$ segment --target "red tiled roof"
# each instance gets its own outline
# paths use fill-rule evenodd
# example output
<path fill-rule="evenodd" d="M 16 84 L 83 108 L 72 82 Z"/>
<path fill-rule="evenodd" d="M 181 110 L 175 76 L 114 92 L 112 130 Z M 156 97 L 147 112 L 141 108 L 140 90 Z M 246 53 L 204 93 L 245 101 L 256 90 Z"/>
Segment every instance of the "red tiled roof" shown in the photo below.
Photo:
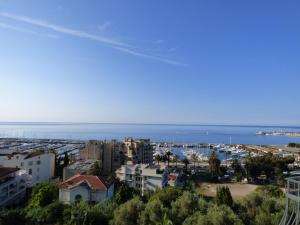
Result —
<path fill-rule="evenodd" d="M 18 168 L 4 167 L 0 167 L 0 178 L 3 177 L 4 177 L 19 170 Z"/>
<path fill-rule="evenodd" d="M 96 190 L 106 190 L 110 187 L 112 183 L 109 183 L 107 182 L 105 177 L 88 175 L 82 175 L 78 174 L 68 179 L 62 183 L 61 183 L 60 187 L 63 188 L 72 188 L 79 185 L 83 183 L 86 183 L 91 189 Z"/>

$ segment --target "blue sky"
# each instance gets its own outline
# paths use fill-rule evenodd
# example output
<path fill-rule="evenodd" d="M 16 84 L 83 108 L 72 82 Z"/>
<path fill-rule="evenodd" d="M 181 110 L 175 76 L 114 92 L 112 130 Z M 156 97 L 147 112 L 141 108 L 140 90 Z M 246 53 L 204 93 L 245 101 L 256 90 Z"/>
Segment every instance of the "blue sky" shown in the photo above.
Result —
<path fill-rule="evenodd" d="M 300 75 L 300 2 L 295 0 L 287 1 L 268 0 L 262 1 L 222 1 L 137 0 L 119 1 L 115 0 L 85 1 L 74 0 L 70 1 L 56 0 L 47 1 L 29 0 L 25 1 L 13 0 L 0 0 L 0 121 L 94 122 L 175 123 L 219 124 L 259 124 L 300 125 L 300 95 L 299 91 Z"/>

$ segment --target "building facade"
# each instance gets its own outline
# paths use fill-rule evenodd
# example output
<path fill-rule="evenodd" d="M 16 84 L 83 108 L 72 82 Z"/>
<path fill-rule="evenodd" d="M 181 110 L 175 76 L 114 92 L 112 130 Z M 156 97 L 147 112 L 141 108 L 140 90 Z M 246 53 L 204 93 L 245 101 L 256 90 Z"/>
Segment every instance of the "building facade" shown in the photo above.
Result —
<path fill-rule="evenodd" d="M 27 185 L 26 184 L 26 175 L 19 172 L 22 172 L 17 168 L 4 167 L 0 167 L 0 207 L 9 206 L 15 204 L 17 204 L 25 197 Z"/>
<path fill-rule="evenodd" d="M 161 173 L 155 166 L 146 164 L 133 164 L 133 163 L 129 161 L 127 165 L 122 165 L 116 172 L 116 177 L 121 181 L 125 181 L 128 186 L 137 190 L 143 195 L 146 190 L 155 190 L 161 188 L 166 187 L 168 183 L 168 174 L 167 170 L 165 170 Z"/>
<path fill-rule="evenodd" d="M 107 199 L 112 199 L 114 192 L 114 185 L 113 181 L 108 181 L 105 177 L 86 175 L 76 175 L 61 183 L 59 190 L 59 200 L 64 203 L 67 204 L 81 200 L 86 201 L 90 203 L 97 203 L 105 201 Z"/>
<path fill-rule="evenodd" d="M 150 139 L 136 139 L 129 138 L 125 139 L 123 143 L 124 143 L 125 147 L 124 153 L 127 157 L 127 161 L 131 161 L 136 164 L 151 164 L 153 161 L 153 149 L 150 142 Z"/>
<path fill-rule="evenodd" d="M 122 153 L 122 143 L 119 142 L 115 140 L 109 141 L 96 141 L 92 140 L 87 143 L 85 147 L 80 150 L 80 159 L 83 160 L 99 160 L 99 164 L 103 175 L 109 175 L 113 173 L 116 169 L 120 167 L 125 160 Z"/>
<path fill-rule="evenodd" d="M 55 155 L 52 153 L 47 153 L 40 151 L 33 151 L 29 153 L 13 153 L 5 155 L 0 155 L 0 166 L 6 167 L 10 167 L 19 168 L 26 171 L 29 177 L 30 181 L 28 185 L 31 186 L 37 185 L 39 183 L 43 182 L 48 181 L 54 177 L 55 167 Z"/>

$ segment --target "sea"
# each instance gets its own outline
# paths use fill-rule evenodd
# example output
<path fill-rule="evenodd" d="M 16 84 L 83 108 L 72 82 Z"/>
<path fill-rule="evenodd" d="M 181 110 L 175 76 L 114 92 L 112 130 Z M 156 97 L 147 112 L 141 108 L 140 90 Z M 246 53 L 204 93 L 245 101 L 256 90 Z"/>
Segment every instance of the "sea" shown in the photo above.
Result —
<path fill-rule="evenodd" d="M 286 126 L 247 126 L 225 125 L 193 125 L 159 124 L 127 124 L 105 123 L 22 123 L 0 122 L 0 138 L 26 138 L 49 139 L 96 140 L 105 140 L 116 139 L 121 140 L 126 137 L 139 138 L 149 138 L 154 142 L 192 143 L 230 144 L 228 143 L 237 144 L 280 145 L 292 142 L 296 142 L 300 143 L 300 137 L 276 136 L 267 136 L 255 135 L 259 131 L 291 131 L 293 132 L 300 131 L 300 127 Z"/>

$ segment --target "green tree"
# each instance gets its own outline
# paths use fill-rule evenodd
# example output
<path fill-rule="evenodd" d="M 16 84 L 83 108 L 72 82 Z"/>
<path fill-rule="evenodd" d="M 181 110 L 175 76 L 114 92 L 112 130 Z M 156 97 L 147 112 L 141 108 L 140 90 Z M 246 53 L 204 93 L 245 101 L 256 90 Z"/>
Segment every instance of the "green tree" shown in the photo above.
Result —
<path fill-rule="evenodd" d="M 167 165 L 169 168 L 170 158 L 171 154 L 172 155 L 171 151 L 167 151 L 166 153 L 167 159 Z"/>
<path fill-rule="evenodd" d="M 158 166 L 159 164 L 159 163 L 162 159 L 161 155 L 157 155 L 159 154 L 155 155 L 155 161 L 156 159 Z"/>
<path fill-rule="evenodd" d="M 209 208 L 207 214 L 203 214 L 199 212 L 199 211 L 190 216 L 184 221 L 183 225 L 243 225 L 243 223 L 238 217 L 228 206 L 222 205 L 221 206 L 213 205 L 213 206 Z"/>
<path fill-rule="evenodd" d="M 243 225 L 243 223 L 234 213 L 228 206 L 224 205 L 219 205 L 221 206 L 214 206 L 209 208 L 207 214 L 203 217 L 198 221 L 198 224 L 219 225 Z"/>
<path fill-rule="evenodd" d="M 115 186 L 115 188 L 114 199 L 117 204 L 121 204 L 133 198 L 137 193 L 134 189 L 128 186 L 125 182 L 121 181 L 116 181 Z"/>
<path fill-rule="evenodd" d="M 139 220 L 139 224 L 144 225 L 155 225 L 163 223 L 164 217 L 166 214 L 167 210 L 163 207 L 162 202 L 161 202 L 158 200 L 154 200 L 147 203 L 145 208 L 143 212 L 141 214 Z"/>
<path fill-rule="evenodd" d="M 223 205 L 223 204 L 228 206 L 231 207 L 233 206 L 233 200 L 229 189 L 228 186 L 223 186 L 221 187 L 217 187 L 216 201 L 217 204 L 219 205 Z"/>
<path fill-rule="evenodd" d="M 178 197 L 182 195 L 182 190 L 177 188 L 171 187 L 170 186 L 165 188 L 156 190 L 151 196 L 149 200 L 149 201 L 158 200 L 161 202 L 162 202 L 163 206 L 169 208 L 171 207 L 171 203 L 177 199 Z"/>
<path fill-rule="evenodd" d="M 198 157 L 196 153 L 192 153 L 191 158 L 190 158 L 193 163 L 193 164 L 194 170 L 196 166 L 195 165 L 198 160 Z"/>
<path fill-rule="evenodd" d="M 185 171 L 187 171 L 189 163 L 190 163 L 188 159 L 186 158 L 182 160 L 183 165 L 184 163 Z"/>
<path fill-rule="evenodd" d="M 112 221 L 112 225 L 134 225 L 138 224 L 138 222 L 139 216 L 144 209 L 144 205 L 142 201 L 137 197 L 134 198 L 121 205 L 116 209 L 114 213 L 114 217 Z"/>
<path fill-rule="evenodd" d="M 44 207 L 57 200 L 58 198 L 58 187 L 56 184 L 48 182 L 43 182 L 45 183 L 41 183 L 33 188 L 31 196 L 29 203 L 28 208 L 33 208 Z"/>
<path fill-rule="evenodd" d="M 55 156 L 55 177 L 60 177 L 61 179 L 62 175 L 62 168 L 60 162 L 61 162 L 61 158 L 58 156 L 56 152 L 54 152 Z"/>
<path fill-rule="evenodd" d="M 24 225 L 27 223 L 26 214 L 24 210 L 22 209 L 17 208 L 15 209 L 10 209 L 10 210 L 2 208 L 0 211 L 0 225 Z"/>
<path fill-rule="evenodd" d="M 220 166 L 221 162 L 218 158 L 214 150 L 211 155 L 210 155 L 208 160 L 209 166 L 209 170 L 211 174 L 211 175 L 213 178 L 217 178 L 219 176 L 220 170 Z"/>
<path fill-rule="evenodd" d="M 65 206 L 64 204 L 58 201 L 56 201 L 50 204 L 46 207 L 46 218 L 47 224 L 52 224 L 63 225 L 63 214 Z"/>
<path fill-rule="evenodd" d="M 236 180 L 239 182 L 241 181 L 244 175 L 245 174 L 244 169 L 241 164 L 239 160 L 235 159 L 232 162 L 231 167 L 234 171 L 234 175 L 236 176 Z"/>
<path fill-rule="evenodd" d="M 100 167 L 99 162 L 95 162 L 88 171 L 88 175 L 99 176 L 100 176 L 101 172 L 101 168 Z"/>
<path fill-rule="evenodd" d="M 173 162 L 175 162 L 175 166 L 177 169 L 177 165 L 178 161 L 179 160 L 177 155 L 175 153 L 173 156 Z"/>
<path fill-rule="evenodd" d="M 69 156 L 67 152 L 65 152 L 64 155 L 64 160 L 63 167 L 65 167 L 69 165 Z"/>
<path fill-rule="evenodd" d="M 185 219 L 190 215 L 194 213 L 198 208 L 198 196 L 190 192 L 186 191 L 174 202 L 172 202 L 171 215 L 173 223 L 176 225 L 182 224 Z"/>

